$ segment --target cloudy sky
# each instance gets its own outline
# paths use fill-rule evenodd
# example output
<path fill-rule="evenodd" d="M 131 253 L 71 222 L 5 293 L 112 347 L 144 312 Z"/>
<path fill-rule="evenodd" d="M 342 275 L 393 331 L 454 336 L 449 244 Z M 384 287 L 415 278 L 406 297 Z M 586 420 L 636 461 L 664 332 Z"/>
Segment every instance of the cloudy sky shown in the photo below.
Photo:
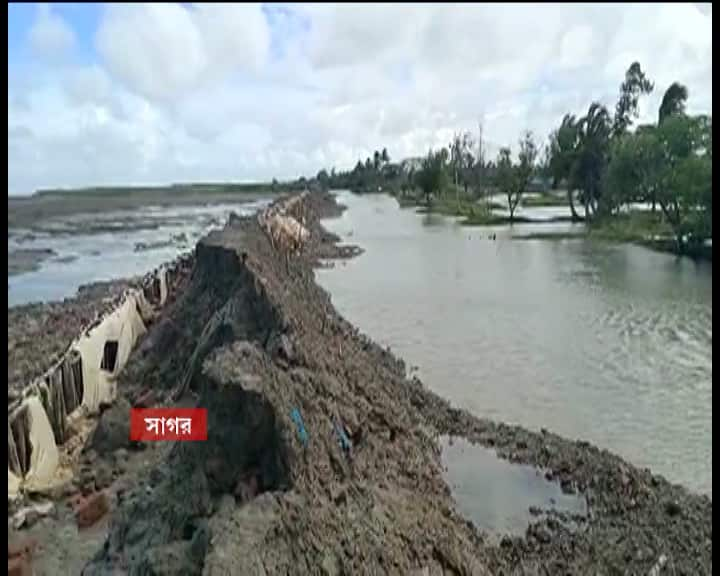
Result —
<path fill-rule="evenodd" d="M 481 119 L 490 150 L 516 142 L 522 130 L 530 129 L 543 139 L 566 111 L 582 113 L 593 99 L 613 106 L 626 67 L 637 59 L 657 86 L 655 92 L 643 105 L 643 117 L 654 118 L 663 90 L 675 79 L 689 86 L 691 112 L 712 112 L 712 5 L 424 5 L 169 5 L 11 4 L 8 8 L 8 194 L 28 194 L 41 187 L 287 178 L 316 173 L 322 167 L 346 168 L 385 145 L 393 158 L 411 157 L 448 142 L 455 130 L 476 130 Z"/>

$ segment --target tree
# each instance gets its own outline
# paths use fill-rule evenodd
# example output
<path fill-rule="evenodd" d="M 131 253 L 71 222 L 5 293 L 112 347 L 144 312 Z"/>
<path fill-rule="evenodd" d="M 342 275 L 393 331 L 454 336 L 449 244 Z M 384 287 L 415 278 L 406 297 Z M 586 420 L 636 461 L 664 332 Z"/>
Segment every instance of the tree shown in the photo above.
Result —
<path fill-rule="evenodd" d="M 707 146 L 711 139 L 711 120 L 703 116 L 692 117 L 671 115 L 665 118 L 662 124 L 657 127 L 659 144 L 662 150 L 662 162 L 659 168 L 658 202 L 664 215 L 674 232 L 678 249 L 681 253 L 686 248 L 687 240 L 698 241 L 712 234 L 712 162 L 711 151 Z"/>
<path fill-rule="evenodd" d="M 321 169 L 317 174 L 316 179 L 322 189 L 328 189 L 329 177 L 327 172 L 325 169 Z"/>
<path fill-rule="evenodd" d="M 673 115 L 682 115 L 685 111 L 685 107 L 688 96 L 688 90 L 684 85 L 674 82 L 667 89 L 663 97 L 659 110 L 658 124 L 662 124 L 665 119 Z"/>
<path fill-rule="evenodd" d="M 611 159 L 608 169 L 607 201 L 613 206 L 617 207 L 623 204 L 638 201 L 652 202 L 654 209 L 663 160 L 662 151 L 656 131 L 655 126 L 644 126 L 638 128 L 634 134 L 626 134 L 614 141 L 612 147 Z"/>
<path fill-rule="evenodd" d="M 578 124 L 578 136 L 577 149 L 572 166 L 569 185 L 581 191 L 581 199 L 584 205 L 586 219 L 592 218 L 599 209 L 608 210 L 608 206 L 602 204 L 602 196 L 609 157 L 609 139 L 611 131 L 610 115 L 605 107 L 597 103 L 592 103 L 586 116 L 581 119 Z"/>
<path fill-rule="evenodd" d="M 455 134 L 449 148 L 450 150 L 450 164 L 453 176 L 453 182 L 456 188 L 462 185 L 466 195 L 473 178 L 472 170 L 475 161 L 472 150 L 474 146 L 472 135 L 468 132 Z"/>
<path fill-rule="evenodd" d="M 453 179 L 453 183 L 456 187 L 459 185 L 459 181 L 461 168 L 462 144 L 462 137 L 460 133 L 456 133 L 453 138 L 449 146 L 450 154 L 450 164 L 452 171 Z"/>
<path fill-rule="evenodd" d="M 511 158 L 511 150 L 507 147 L 502 147 L 499 151 L 496 163 L 497 168 L 496 175 L 496 183 L 501 193 L 506 194 L 510 216 L 511 223 L 514 218 L 514 212 L 520 199 L 515 194 L 517 187 L 516 173 L 513 166 Z"/>
<path fill-rule="evenodd" d="M 437 152 L 430 150 L 427 156 L 423 159 L 421 168 L 416 175 L 417 182 L 425 197 L 426 204 L 430 202 L 431 195 L 438 193 L 445 188 L 446 178 L 447 150 L 444 148 Z"/>
<path fill-rule="evenodd" d="M 683 252 L 689 243 L 701 241 L 705 238 L 712 237 L 712 183 L 711 118 L 703 116 L 690 117 L 670 114 L 659 126 L 640 126 L 634 134 L 627 133 L 613 142 L 612 157 L 608 170 L 609 189 L 615 198 L 614 202 L 657 199 L 665 219 L 672 229 L 679 252 Z"/>
<path fill-rule="evenodd" d="M 373 161 L 373 167 L 376 172 L 379 170 L 381 157 L 380 153 L 376 150 L 375 152 L 374 150 Z"/>
<path fill-rule="evenodd" d="M 632 123 L 633 119 L 638 117 L 638 102 L 641 95 L 651 93 L 654 87 L 653 83 L 646 77 L 638 62 L 633 62 L 626 72 L 625 79 L 620 88 L 620 96 L 616 105 L 612 131 L 613 135 L 617 136 L 625 132 Z"/>
<path fill-rule="evenodd" d="M 579 140 L 579 124 L 574 115 L 566 114 L 563 118 L 560 127 L 551 134 L 548 149 L 550 158 L 549 163 L 550 172 L 553 179 L 553 188 L 557 188 L 561 181 L 565 180 L 567 184 L 567 199 L 573 220 L 577 221 L 581 220 L 575 209 L 573 199 L 574 187 L 571 181 L 571 176 L 578 152 Z"/>
<path fill-rule="evenodd" d="M 460 158 L 460 178 L 464 188 L 465 196 L 468 192 L 468 188 L 473 182 L 476 174 L 474 169 L 475 165 L 475 159 L 473 153 L 474 143 L 472 135 L 470 132 L 466 132 L 463 136 Z"/>
<path fill-rule="evenodd" d="M 496 182 L 502 193 L 506 194 L 510 216 L 510 221 L 514 221 L 514 214 L 523 194 L 526 190 L 533 173 L 537 154 L 537 148 L 531 132 L 527 131 L 520 140 L 520 150 L 518 156 L 518 164 L 514 166 L 511 159 L 511 151 L 508 147 L 500 149 L 497 161 L 497 169 Z"/>
<path fill-rule="evenodd" d="M 388 164 L 390 160 L 388 153 L 386 148 L 383 148 L 381 155 L 381 160 L 383 164 Z"/>
<path fill-rule="evenodd" d="M 519 202 L 520 198 L 526 191 L 535 170 L 535 163 L 537 158 L 538 152 L 537 146 L 534 140 L 532 132 L 526 131 L 521 139 L 519 143 L 520 149 L 518 156 L 519 162 L 517 169 L 516 183 L 517 185 L 516 193 L 517 197 L 517 202 Z"/>

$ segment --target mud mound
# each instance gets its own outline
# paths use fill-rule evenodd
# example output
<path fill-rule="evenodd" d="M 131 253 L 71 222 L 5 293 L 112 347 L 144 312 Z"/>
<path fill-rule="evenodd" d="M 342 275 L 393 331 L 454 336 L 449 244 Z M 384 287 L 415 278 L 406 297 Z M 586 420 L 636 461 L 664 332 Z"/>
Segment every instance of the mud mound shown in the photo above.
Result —
<path fill-rule="evenodd" d="M 128 448 L 130 444 L 130 431 L 129 427 L 130 417 L 130 404 L 125 398 L 119 398 L 115 403 L 101 414 L 94 430 L 88 440 L 87 445 L 87 449 L 92 449 L 99 455 L 103 456 L 108 455 L 118 449 L 124 448 Z"/>
<path fill-rule="evenodd" d="M 485 573 L 476 553 L 481 542 L 474 530 L 452 511 L 452 503 L 441 477 L 437 448 L 431 436 L 420 426 L 407 396 L 393 382 L 402 380 L 402 363 L 368 362 L 368 352 L 380 359 L 386 356 L 363 339 L 351 339 L 352 329 L 333 314 L 328 296 L 315 285 L 309 264 L 316 255 L 310 252 L 289 261 L 274 251 L 254 220 L 240 219 L 220 233 L 212 234 L 199 245 L 192 287 L 166 315 L 165 325 L 179 325 L 180 317 L 194 327 L 175 354 L 188 359 L 183 370 L 194 374 L 189 386 L 201 395 L 197 405 L 208 408 L 208 442 L 177 445 L 163 470 L 154 472 L 153 490 L 140 489 L 120 508 L 108 544 L 88 568 L 87 573 L 103 573 L 119 567 L 140 570 L 158 554 L 190 547 L 184 525 L 207 520 L 210 537 L 204 571 L 246 574 L 261 565 L 267 572 L 315 573 L 320 565 L 329 573 L 408 572 L 416 568 L 448 566 L 462 573 Z M 154 349 L 131 359 L 137 374 L 148 373 L 158 354 Z M 162 338 L 160 322 L 148 338 Z M 158 369 L 158 376 L 164 379 L 169 372 Z M 169 373 L 180 373 L 177 365 Z"/>

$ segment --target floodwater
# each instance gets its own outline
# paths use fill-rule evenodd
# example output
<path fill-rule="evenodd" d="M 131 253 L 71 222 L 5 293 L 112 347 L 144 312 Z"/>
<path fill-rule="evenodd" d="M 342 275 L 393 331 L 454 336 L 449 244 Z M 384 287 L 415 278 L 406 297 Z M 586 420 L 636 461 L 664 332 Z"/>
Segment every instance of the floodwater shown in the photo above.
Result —
<path fill-rule="evenodd" d="M 499 535 L 524 535 L 526 529 L 535 519 L 530 509 L 535 508 L 537 513 L 560 512 L 573 516 L 587 516 L 587 503 L 580 494 L 564 494 L 557 482 L 547 480 L 541 471 L 531 466 L 511 463 L 498 457 L 492 449 L 473 444 L 462 438 L 441 437 L 442 461 L 446 480 L 451 489 L 458 511 L 482 530 Z"/>
<path fill-rule="evenodd" d="M 340 312 L 370 337 L 392 348 L 435 392 L 478 415 L 515 423 L 537 430 L 544 427 L 573 439 L 582 438 L 698 492 L 712 495 L 712 266 L 627 244 L 600 243 L 581 238 L 558 240 L 512 240 L 511 235 L 550 230 L 569 231 L 578 224 L 531 224 L 488 228 L 460 226 L 455 219 L 415 213 L 414 209 L 402 209 L 387 195 L 357 196 L 341 191 L 339 199 L 349 207 L 340 218 L 326 221 L 327 227 L 349 243 L 360 244 L 365 253 L 336 267 L 317 271 L 318 281 L 327 289 Z"/>
<path fill-rule="evenodd" d="M 231 212 L 250 214 L 268 204 L 269 199 L 246 203 L 175 207 L 147 207 L 140 210 L 127 210 L 107 212 L 102 214 L 78 214 L 39 223 L 35 230 L 11 229 L 8 235 L 8 253 L 17 250 L 51 249 L 55 255 L 42 261 L 36 270 L 8 277 L 8 306 L 40 301 L 57 300 L 74 295 L 80 285 L 94 282 L 143 274 L 193 248 L 199 239 L 211 229 L 223 226 Z"/>

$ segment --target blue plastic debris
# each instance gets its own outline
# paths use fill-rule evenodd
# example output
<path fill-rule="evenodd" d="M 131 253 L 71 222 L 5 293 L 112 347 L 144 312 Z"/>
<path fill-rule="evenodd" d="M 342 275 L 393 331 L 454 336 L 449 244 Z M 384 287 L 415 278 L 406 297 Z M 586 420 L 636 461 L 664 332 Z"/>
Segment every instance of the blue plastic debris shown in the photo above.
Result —
<path fill-rule="evenodd" d="M 345 431 L 343 427 L 335 420 L 333 424 L 336 433 L 338 436 L 340 446 L 343 451 L 347 453 L 352 448 L 352 444 Z"/>
<path fill-rule="evenodd" d="M 298 409 L 294 408 L 291 413 L 291 419 L 295 422 L 298 432 L 299 439 L 303 446 L 307 446 L 308 442 L 308 435 L 301 415 Z"/>

